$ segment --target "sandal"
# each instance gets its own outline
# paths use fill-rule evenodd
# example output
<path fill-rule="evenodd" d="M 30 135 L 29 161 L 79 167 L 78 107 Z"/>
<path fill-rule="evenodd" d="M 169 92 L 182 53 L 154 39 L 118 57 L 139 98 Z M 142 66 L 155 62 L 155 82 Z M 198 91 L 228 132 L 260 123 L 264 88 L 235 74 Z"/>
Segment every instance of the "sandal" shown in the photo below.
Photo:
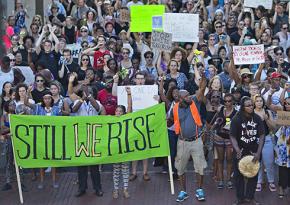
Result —
<path fill-rule="evenodd" d="M 256 190 L 256 192 L 261 192 L 262 188 L 261 183 L 257 183 Z"/>
<path fill-rule="evenodd" d="M 131 174 L 130 178 L 129 176 L 129 181 L 133 181 L 137 179 L 137 175 L 135 174 Z"/>
<path fill-rule="evenodd" d="M 271 192 L 275 192 L 276 191 L 276 187 L 274 183 L 270 183 L 269 186 L 269 188 Z"/>

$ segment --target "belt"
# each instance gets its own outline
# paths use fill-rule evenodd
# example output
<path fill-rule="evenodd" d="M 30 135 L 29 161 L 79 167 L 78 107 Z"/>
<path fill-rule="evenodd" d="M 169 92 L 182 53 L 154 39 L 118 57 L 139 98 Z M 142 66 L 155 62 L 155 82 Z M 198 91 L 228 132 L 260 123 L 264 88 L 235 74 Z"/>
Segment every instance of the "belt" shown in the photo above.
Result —
<path fill-rule="evenodd" d="M 196 141 L 199 137 L 198 138 L 194 137 L 195 138 L 179 138 L 180 140 L 189 142 L 194 141 Z"/>

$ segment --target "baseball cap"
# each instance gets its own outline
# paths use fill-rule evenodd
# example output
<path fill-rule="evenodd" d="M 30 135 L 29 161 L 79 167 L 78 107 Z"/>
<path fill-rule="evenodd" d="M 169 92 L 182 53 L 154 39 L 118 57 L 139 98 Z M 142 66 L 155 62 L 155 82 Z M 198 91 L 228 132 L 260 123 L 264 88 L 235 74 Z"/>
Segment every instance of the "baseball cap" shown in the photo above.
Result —
<path fill-rule="evenodd" d="M 283 76 L 281 74 L 277 72 L 273 72 L 271 75 L 271 79 L 276 78 L 280 78 Z"/>

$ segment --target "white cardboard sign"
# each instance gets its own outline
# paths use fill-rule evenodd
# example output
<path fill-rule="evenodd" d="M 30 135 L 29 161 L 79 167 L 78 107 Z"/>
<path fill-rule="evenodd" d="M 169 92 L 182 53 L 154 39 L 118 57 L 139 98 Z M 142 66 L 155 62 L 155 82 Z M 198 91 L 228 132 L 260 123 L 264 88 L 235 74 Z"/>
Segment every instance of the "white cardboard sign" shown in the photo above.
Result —
<path fill-rule="evenodd" d="M 174 13 L 165 13 L 164 16 L 164 24 L 163 31 L 168 33 L 172 33 L 173 36 L 172 39 L 173 42 L 199 42 L 198 34 L 199 28 L 199 15 L 195 14 Z"/>
<path fill-rule="evenodd" d="M 154 105 L 158 104 L 158 102 L 154 98 L 155 95 L 158 95 L 158 86 L 156 85 L 138 85 L 134 86 L 129 86 L 131 89 L 132 97 L 132 101 L 133 111 L 136 111 L 147 108 Z M 118 105 L 124 105 L 127 109 L 127 93 L 125 89 L 126 86 L 118 86 L 117 89 L 117 93 Z"/>
<path fill-rule="evenodd" d="M 265 9 L 272 9 L 273 0 L 244 0 L 244 7 L 256 8 L 260 5 L 264 6 Z"/>
<path fill-rule="evenodd" d="M 263 63 L 265 62 L 264 51 L 264 45 L 262 44 L 258 45 L 254 45 L 240 46 L 234 46 L 233 49 L 234 64 L 236 65 L 253 64 L 258 64 Z"/>

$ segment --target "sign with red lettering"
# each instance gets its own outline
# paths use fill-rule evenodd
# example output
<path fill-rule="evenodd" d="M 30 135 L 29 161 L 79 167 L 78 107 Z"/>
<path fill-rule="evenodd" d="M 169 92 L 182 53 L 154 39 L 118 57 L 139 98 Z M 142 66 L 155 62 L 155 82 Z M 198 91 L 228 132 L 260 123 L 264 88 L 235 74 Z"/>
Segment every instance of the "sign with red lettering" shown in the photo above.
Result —
<path fill-rule="evenodd" d="M 234 46 L 233 49 L 234 64 L 236 65 L 255 64 L 265 63 L 264 50 L 264 45 L 262 44 L 258 45 L 254 45 L 240 46 Z"/>

